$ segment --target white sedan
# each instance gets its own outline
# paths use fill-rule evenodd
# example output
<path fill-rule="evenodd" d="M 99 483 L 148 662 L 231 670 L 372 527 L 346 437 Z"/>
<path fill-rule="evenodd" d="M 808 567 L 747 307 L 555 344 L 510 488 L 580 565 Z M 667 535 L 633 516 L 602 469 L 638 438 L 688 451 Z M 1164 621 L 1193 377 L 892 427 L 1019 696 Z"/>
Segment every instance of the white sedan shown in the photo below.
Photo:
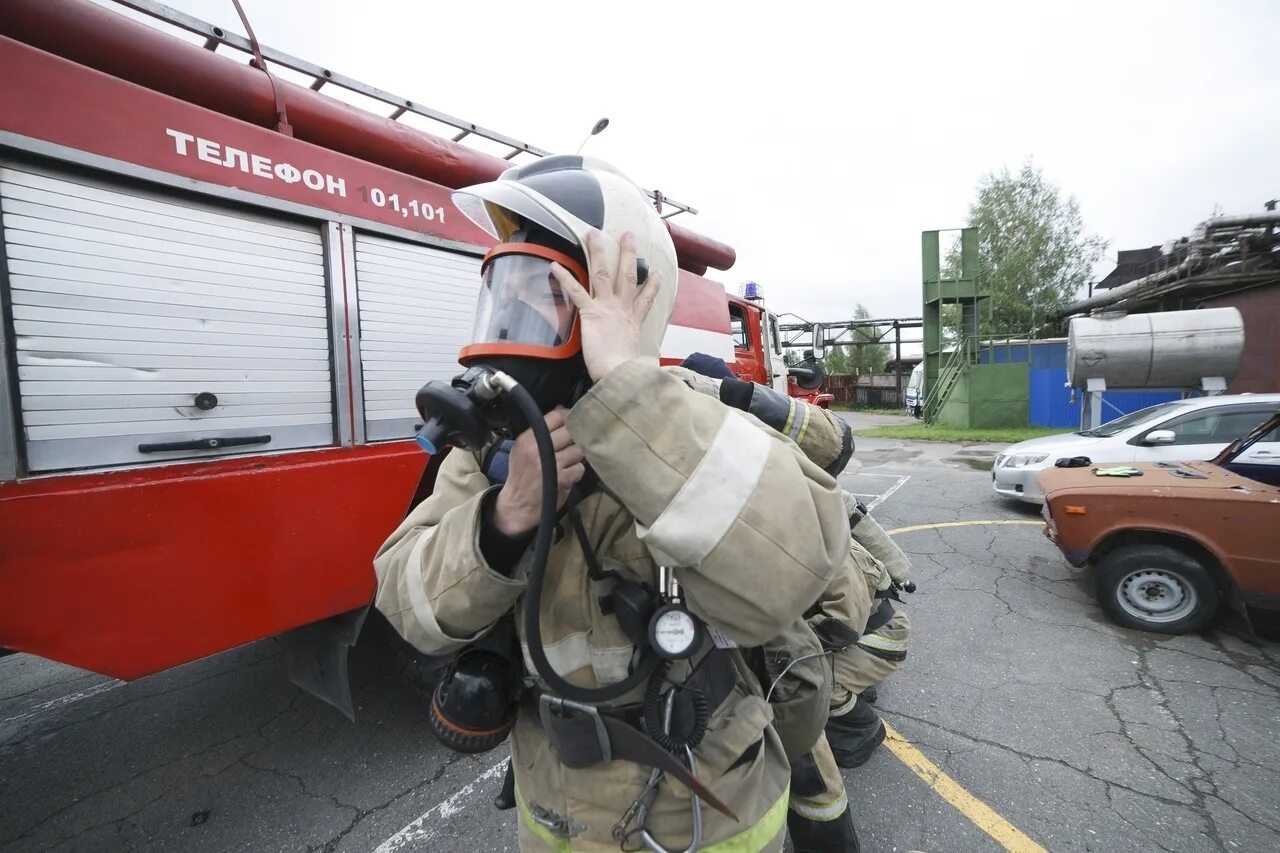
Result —
<path fill-rule="evenodd" d="M 1172 461 L 1205 461 L 1214 458 L 1226 445 L 1271 416 L 1280 404 L 1280 394 L 1248 394 L 1190 398 L 1158 404 L 1117 418 L 1094 430 L 1043 437 L 1014 444 L 998 455 L 992 468 L 993 488 L 997 494 L 1040 505 L 1045 500 L 1034 479 L 1039 472 L 1064 458 L 1087 457 L 1090 465 Z M 1280 429 L 1259 440 L 1238 461 L 1242 463 L 1280 465 Z"/>

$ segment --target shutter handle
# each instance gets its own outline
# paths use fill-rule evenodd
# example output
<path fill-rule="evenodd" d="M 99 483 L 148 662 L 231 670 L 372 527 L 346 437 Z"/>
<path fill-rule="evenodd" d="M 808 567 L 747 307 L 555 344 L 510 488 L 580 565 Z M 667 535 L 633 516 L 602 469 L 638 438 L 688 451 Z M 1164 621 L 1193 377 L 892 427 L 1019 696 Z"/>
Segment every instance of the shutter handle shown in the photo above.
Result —
<path fill-rule="evenodd" d="M 265 444 L 271 441 L 271 435 L 253 436 L 213 437 L 183 441 L 162 443 L 139 444 L 137 450 L 141 453 L 149 453 L 194 450 L 215 450 L 232 447 Z"/>

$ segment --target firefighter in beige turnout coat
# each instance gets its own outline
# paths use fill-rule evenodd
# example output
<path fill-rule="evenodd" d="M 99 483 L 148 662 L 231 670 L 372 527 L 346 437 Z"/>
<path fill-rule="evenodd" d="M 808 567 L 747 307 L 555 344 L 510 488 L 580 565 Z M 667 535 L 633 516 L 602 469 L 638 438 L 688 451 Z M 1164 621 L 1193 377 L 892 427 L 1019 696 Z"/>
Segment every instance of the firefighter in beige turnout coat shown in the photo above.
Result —
<path fill-rule="evenodd" d="M 852 527 L 849 559 L 821 596 L 809 619 L 813 627 L 842 648 L 833 655 L 834 680 L 827 736 L 793 766 L 792 812 L 812 822 L 835 821 L 846 800 L 843 781 L 835 764 L 852 768 L 861 765 L 884 738 L 884 726 L 862 695 L 895 671 L 905 658 L 910 625 L 906 612 L 891 605 L 880 611 L 894 583 L 903 583 L 910 578 L 910 563 L 901 550 L 850 493 L 841 492 Z M 667 370 L 695 390 L 753 414 L 793 439 L 808 458 L 836 477 L 850 464 L 854 447 L 850 427 L 831 412 L 762 386 L 734 379 L 722 361 L 698 354 Z M 879 621 L 868 629 L 869 618 Z"/>
<path fill-rule="evenodd" d="M 851 557 L 821 596 L 811 622 L 817 630 L 827 619 L 847 628 L 846 636 L 857 635 L 856 639 L 833 654 L 834 681 L 827 739 L 838 763 L 844 767 L 861 766 L 884 738 L 886 730 L 864 695 L 899 668 L 907 653 L 911 622 L 902 606 L 893 606 L 894 587 L 910 580 L 911 568 L 908 558 L 851 493 L 841 491 L 851 528 Z M 808 458 L 836 477 L 852 462 L 853 442 L 850 427 L 833 413 L 765 387 L 737 381 L 712 379 L 683 368 L 667 368 L 691 387 L 750 412 L 791 437 Z M 828 633 L 838 630 L 833 623 Z"/>
<path fill-rule="evenodd" d="M 801 615 L 830 583 L 848 553 L 848 522 L 836 482 L 790 443 L 751 417 L 698 394 L 657 367 L 657 353 L 674 302 L 675 261 L 668 234 L 638 189 L 607 167 L 577 158 L 557 158 L 587 173 L 570 193 L 519 175 L 463 191 L 482 201 L 491 221 L 467 213 L 505 242 L 525 218 L 574 237 L 586 256 L 590 292 L 559 263 L 550 272 L 577 310 L 570 323 L 594 384 L 564 417 L 552 411 L 561 500 L 589 463 L 603 485 L 578 505 L 589 539 L 607 570 L 654 585 L 660 565 L 673 566 L 690 610 L 722 635 L 745 646 L 764 643 Z M 516 495 L 519 484 L 539 481 L 528 434 L 515 441 L 506 486 L 491 487 L 475 454 L 454 450 L 441 466 L 434 493 L 410 514 L 377 553 L 377 606 L 407 641 L 428 655 L 455 653 L 515 608 L 519 615 L 526 584 L 527 554 L 505 571 L 488 563 L 484 543 L 497 533 L 518 545 L 531 528 L 528 495 Z M 789 768 L 757 680 L 734 651 L 732 689 L 712 712 L 706 735 L 694 750 L 698 776 L 735 812 L 737 821 L 702 807 L 702 850 L 781 850 L 788 796 Z M 618 850 L 610 831 L 641 792 L 651 769 L 622 759 L 573 770 L 558 759 L 536 714 L 521 710 L 511 738 L 521 849 Z M 555 670 L 574 685 L 589 687 L 619 682 L 627 675 L 637 650 L 612 615 L 603 613 L 579 543 L 569 534 L 552 546 L 543 601 L 541 638 L 520 637 L 523 646 L 540 641 Z M 683 849 L 692 834 L 690 793 L 678 784 L 663 781 L 647 816 L 646 830 L 670 849 Z M 598 193 L 603 222 L 571 207 L 583 193 Z M 638 288 L 637 256 L 648 263 L 648 283 Z M 638 701 L 642 687 L 620 702 Z"/>

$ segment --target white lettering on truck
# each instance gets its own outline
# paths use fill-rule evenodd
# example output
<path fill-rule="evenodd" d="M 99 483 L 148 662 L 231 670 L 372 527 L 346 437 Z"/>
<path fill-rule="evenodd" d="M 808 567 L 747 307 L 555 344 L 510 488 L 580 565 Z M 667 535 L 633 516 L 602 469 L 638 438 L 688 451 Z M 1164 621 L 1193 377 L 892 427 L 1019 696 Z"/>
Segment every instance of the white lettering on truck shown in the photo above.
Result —
<path fill-rule="evenodd" d="M 268 180 L 279 180 L 288 184 L 301 182 L 309 189 L 343 197 L 347 196 L 345 179 L 322 173 L 314 169 L 301 170 L 290 163 L 275 163 L 269 158 L 187 133 L 169 128 L 165 134 L 173 139 L 175 153 L 180 156 L 190 156 L 192 142 L 199 160 L 226 168 L 230 168 Z"/>
<path fill-rule="evenodd" d="M 290 163 L 274 163 L 270 158 L 173 129 L 166 129 L 166 134 L 174 140 L 174 152 L 180 156 L 190 156 L 192 146 L 201 161 L 240 171 L 265 180 L 278 180 L 287 184 L 301 183 L 311 190 L 347 198 L 346 180 L 314 169 L 300 169 Z M 359 186 L 356 191 L 363 202 L 377 208 L 398 213 L 405 219 L 412 217 L 445 224 L 446 208 L 408 197 L 403 200 L 399 193 L 388 192 L 379 187 Z"/>

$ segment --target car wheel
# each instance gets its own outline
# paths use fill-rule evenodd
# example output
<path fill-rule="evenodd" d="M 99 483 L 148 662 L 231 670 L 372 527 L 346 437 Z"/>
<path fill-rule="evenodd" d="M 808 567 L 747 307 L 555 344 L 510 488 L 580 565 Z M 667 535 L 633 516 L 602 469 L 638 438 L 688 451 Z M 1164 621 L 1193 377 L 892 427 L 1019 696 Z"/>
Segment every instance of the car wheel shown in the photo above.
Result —
<path fill-rule="evenodd" d="M 1173 547 L 1156 544 L 1137 544 L 1117 548 L 1104 556 L 1096 566 L 1096 594 L 1099 604 L 1112 620 L 1126 627 L 1168 634 L 1188 633 L 1204 627 L 1216 614 L 1221 598 L 1215 578 L 1199 560 Z"/>

